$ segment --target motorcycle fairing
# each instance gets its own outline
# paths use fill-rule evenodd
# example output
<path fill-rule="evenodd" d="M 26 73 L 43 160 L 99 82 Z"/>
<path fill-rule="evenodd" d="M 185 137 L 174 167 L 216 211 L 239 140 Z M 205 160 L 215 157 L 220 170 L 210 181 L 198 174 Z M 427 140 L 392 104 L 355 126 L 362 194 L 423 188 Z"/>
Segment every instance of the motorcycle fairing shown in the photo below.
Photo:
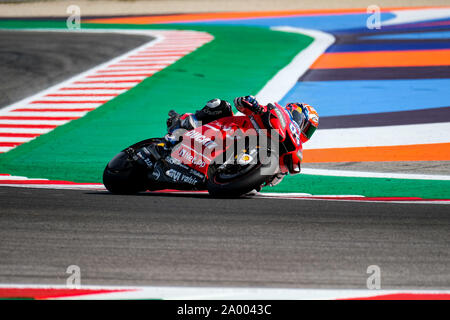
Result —
<path fill-rule="evenodd" d="M 185 165 L 178 160 L 171 157 L 171 156 L 164 157 L 164 161 L 157 162 L 148 176 L 149 179 L 161 183 L 166 184 L 166 188 L 176 187 L 178 189 L 203 189 L 205 181 L 205 175 Z"/>
<path fill-rule="evenodd" d="M 233 145 L 227 139 L 233 138 L 239 129 L 245 134 L 249 130 L 254 128 L 250 120 L 247 116 L 232 116 L 219 119 L 184 133 L 182 137 L 182 141 L 174 147 L 170 157 L 178 160 L 183 164 L 207 176 L 209 164 L 216 158 L 220 156 Z"/>

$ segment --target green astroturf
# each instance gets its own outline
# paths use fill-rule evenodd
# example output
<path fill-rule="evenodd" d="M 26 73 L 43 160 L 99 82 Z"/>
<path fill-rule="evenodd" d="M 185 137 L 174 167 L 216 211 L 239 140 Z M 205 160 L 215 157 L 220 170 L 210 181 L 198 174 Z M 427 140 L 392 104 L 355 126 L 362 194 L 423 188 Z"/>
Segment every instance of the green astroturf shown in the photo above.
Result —
<path fill-rule="evenodd" d="M 287 176 L 278 186 L 263 189 L 263 191 L 270 192 L 283 192 L 281 193 L 295 192 L 308 193 L 316 195 L 362 195 L 370 197 L 413 197 L 443 199 L 450 199 L 450 181 L 429 180 L 407 179 L 371 178 L 323 176 L 299 174 L 295 176 Z"/>

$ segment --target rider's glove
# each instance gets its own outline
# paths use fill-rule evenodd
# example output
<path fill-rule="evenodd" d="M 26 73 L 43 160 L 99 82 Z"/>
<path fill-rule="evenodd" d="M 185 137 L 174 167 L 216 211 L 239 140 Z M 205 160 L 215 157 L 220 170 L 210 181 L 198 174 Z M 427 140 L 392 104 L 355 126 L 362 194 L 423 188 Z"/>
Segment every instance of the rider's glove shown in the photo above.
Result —
<path fill-rule="evenodd" d="M 253 112 L 254 113 L 258 114 L 262 113 L 264 109 L 262 108 L 254 97 L 250 95 L 251 96 L 239 97 L 238 97 L 234 99 L 234 103 L 237 109 L 242 112 L 242 109 L 247 109 Z"/>

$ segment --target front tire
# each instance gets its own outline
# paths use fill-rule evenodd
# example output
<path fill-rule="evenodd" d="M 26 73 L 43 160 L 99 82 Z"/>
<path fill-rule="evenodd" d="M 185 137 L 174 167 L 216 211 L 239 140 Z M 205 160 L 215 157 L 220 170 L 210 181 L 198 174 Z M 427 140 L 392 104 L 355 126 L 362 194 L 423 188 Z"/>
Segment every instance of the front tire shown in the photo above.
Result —
<path fill-rule="evenodd" d="M 214 197 L 227 198 L 237 198 L 255 189 L 259 191 L 261 185 L 269 180 L 276 172 L 279 166 L 278 158 L 272 155 L 267 164 L 257 163 L 254 167 L 247 171 L 243 170 L 242 174 L 228 179 L 223 177 L 214 165 L 208 174 L 207 187 L 209 194 Z"/>

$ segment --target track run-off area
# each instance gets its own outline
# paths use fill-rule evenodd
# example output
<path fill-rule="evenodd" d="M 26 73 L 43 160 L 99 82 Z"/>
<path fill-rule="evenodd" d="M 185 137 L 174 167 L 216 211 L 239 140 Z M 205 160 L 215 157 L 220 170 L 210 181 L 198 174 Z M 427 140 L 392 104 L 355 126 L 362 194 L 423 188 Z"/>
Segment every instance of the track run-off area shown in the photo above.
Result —
<path fill-rule="evenodd" d="M 2 32 L 60 33 L 149 37 L 147 41 L 80 73 L 74 73 L 46 89 L 0 109 L 0 193 L 5 210 L 0 216 L 3 228 L 0 249 L 5 260 L 0 265 L 0 281 L 6 296 L 53 298 L 96 294 L 106 294 L 97 297 L 164 298 L 208 297 L 217 298 L 351 298 L 382 295 L 399 298 L 409 294 L 429 294 L 433 297 L 448 298 L 449 278 L 450 120 L 450 8 L 394 8 L 381 10 L 381 29 L 367 29 L 368 14 L 362 9 L 194 14 L 83 19 L 80 30 L 67 30 L 65 20 L 0 20 Z M 119 150 L 142 139 L 164 135 L 168 109 L 189 113 L 215 97 L 225 99 L 253 93 L 262 103 L 304 101 L 317 108 L 320 118 L 319 130 L 305 146 L 302 174 L 285 178 L 281 184 L 253 196 L 224 203 L 203 193 L 158 192 L 128 197 L 109 196 L 101 184 L 102 169 Z M 64 266 L 79 264 L 87 272 L 85 293 L 54 285 L 51 293 L 47 284 L 65 284 Z M 387 291 L 364 291 L 367 265 L 381 265 Z M 54 240 L 61 241 L 61 258 L 51 253 Z M 75 242 L 73 248 L 64 238 L 65 231 Z M 190 265 L 200 253 L 205 258 Z M 222 235 L 214 241 L 214 229 Z M 109 270 L 102 261 L 111 262 Z M 234 229 L 241 223 L 245 230 Z M 71 230 L 70 223 L 80 224 Z"/>

